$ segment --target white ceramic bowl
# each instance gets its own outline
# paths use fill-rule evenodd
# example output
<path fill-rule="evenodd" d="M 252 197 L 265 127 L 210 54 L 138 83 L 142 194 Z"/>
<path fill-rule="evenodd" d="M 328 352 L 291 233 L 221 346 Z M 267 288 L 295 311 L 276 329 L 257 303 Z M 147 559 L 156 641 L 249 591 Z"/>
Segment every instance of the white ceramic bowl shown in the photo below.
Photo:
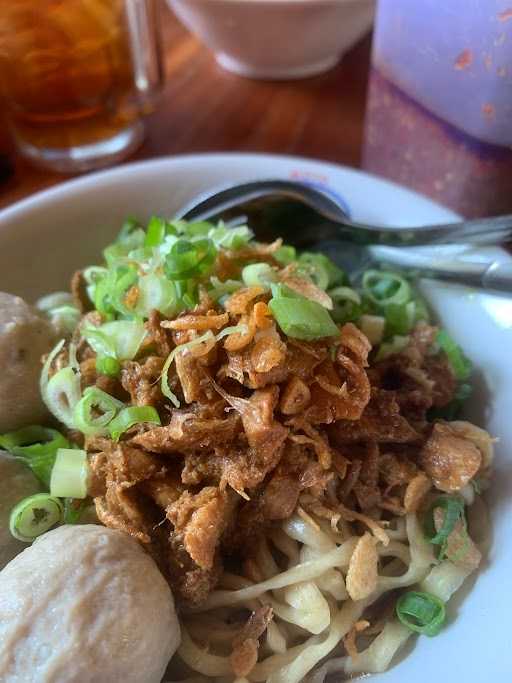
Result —
<path fill-rule="evenodd" d="M 289 79 L 306 77 L 321 73 L 333 67 L 345 53 L 370 29 L 374 17 L 375 0 L 168 0 L 169 4 L 182 22 L 214 53 L 217 60 L 224 68 L 246 77 L 268 79 Z"/>
<path fill-rule="evenodd" d="M 291 178 L 318 184 L 342 197 L 355 220 L 405 226 L 454 220 L 456 215 L 423 197 L 385 181 L 335 165 L 292 157 L 261 155 L 218 154 L 185 156 L 126 165 L 74 180 L 34 196 L 0 212 L 0 290 L 15 292 L 31 300 L 53 290 L 65 288 L 74 269 L 99 262 L 101 249 L 115 236 L 124 218 L 133 214 L 143 220 L 154 214 L 170 216 L 199 193 L 220 185 L 270 177 Z M 408 650 L 414 649 L 385 673 L 366 680 L 377 683 L 446 683 L 450 681 L 506 683 L 511 680 L 510 652 L 512 648 L 510 572 L 512 567 L 512 422 L 511 417 L 512 395 L 512 299 L 451 285 L 424 281 L 421 286 L 438 317 L 475 364 L 475 391 L 466 416 L 486 428 L 497 437 L 494 483 L 488 497 L 493 524 L 493 543 L 483 567 L 448 607 L 449 622 L 437 638 L 420 637 Z M 506 253 L 496 248 L 487 251 L 490 258 L 511 260 Z M 469 258 L 485 258 L 487 253 L 480 249 L 476 254 L 468 253 Z"/>

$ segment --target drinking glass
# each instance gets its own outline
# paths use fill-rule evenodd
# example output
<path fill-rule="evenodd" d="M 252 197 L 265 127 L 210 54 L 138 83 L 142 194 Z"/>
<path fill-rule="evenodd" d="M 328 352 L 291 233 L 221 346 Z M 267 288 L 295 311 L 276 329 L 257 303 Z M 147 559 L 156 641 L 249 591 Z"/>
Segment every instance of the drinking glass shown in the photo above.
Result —
<path fill-rule="evenodd" d="M 107 165 L 119 160 L 133 151 L 143 139 L 144 128 L 142 118 L 153 105 L 162 82 L 162 68 L 154 0 L 9 0 L 5 0 L 0 11 L 0 96 L 6 120 L 17 146 L 22 154 L 38 165 L 62 172 L 79 172 Z"/>

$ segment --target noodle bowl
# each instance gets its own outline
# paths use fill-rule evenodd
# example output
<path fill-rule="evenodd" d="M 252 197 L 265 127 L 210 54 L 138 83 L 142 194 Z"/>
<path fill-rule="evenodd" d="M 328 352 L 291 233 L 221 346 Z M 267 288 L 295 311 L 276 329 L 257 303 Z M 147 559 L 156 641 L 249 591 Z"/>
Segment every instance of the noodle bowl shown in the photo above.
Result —
<path fill-rule="evenodd" d="M 232 227 L 152 218 L 147 227 L 128 220 L 115 243 L 104 249 L 105 262 L 74 274 L 71 294 L 45 298 L 43 312 L 65 335 L 44 360 L 40 385 L 46 405 L 60 423 L 60 431 L 38 426 L 0 438 L 51 489 L 45 504 L 74 524 L 91 501 L 102 524 L 133 536 L 155 560 L 177 599 L 183 639 L 169 669 L 172 679 L 298 683 L 321 683 L 330 675 L 384 672 L 403 643 L 415 632 L 435 637 L 445 623 L 445 604 L 482 560 L 468 520 L 491 476 L 493 441 L 484 430 L 455 418 L 470 390 L 471 364 L 451 337 L 432 323 L 428 309 L 412 283 L 399 273 L 371 268 L 356 287 L 324 254 L 300 253 L 278 240 L 271 244 L 257 243 L 247 226 Z M 29 502 L 12 513 L 11 528 L 19 537 L 28 533 L 24 519 L 34 512 L 34 536 L 47 530 Z M 46 459 L 33 458 L 44 449 Z"/>

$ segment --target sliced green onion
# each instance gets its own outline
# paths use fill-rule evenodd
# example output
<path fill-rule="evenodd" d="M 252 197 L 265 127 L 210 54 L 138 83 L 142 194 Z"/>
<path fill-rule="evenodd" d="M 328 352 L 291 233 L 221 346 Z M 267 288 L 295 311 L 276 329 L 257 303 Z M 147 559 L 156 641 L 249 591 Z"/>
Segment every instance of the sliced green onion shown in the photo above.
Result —
<path fill-rule="evenodd" d="M 215 339 L 215 336 L 211 330 L 209 330 L 199 337 L 186 343 L 177 346 L 171 351 L 164 364 L 161 375 L 161 391 L 173 404 L 176 408 L 180 408 L 180 401 L 170 388 L 168 381 L 168 372 L 173 361 L 178 353 L 209 340 Z"/>
<path fill-rule="evenodd" d="M 360 305 L 361 303 L 361 298 L 359 294 L 353 289 L 349 287 L 341 286 L 335 288 L 328 291 L 329 296 L 330 296 L 334 303 L 339 303 L 347 301 Z"/>
<path fill-rule="evenodd" d="M 295 247 L 288 245 L 281 245 L 273 254 L 274 258 L 282 265 L 287 265 L 297 260 L 297 255 Z"/>
<path fill-rule="evenodd" d="M 75 306 L 65 305 L 50 310 L 47 315 L 52 325 L 57 329 L 59 333 L 64 334 L 71 335 L 78 325 L 81 317 L 81 312 Z"/>
<path fill-rule="evenodd" d="M 241 288 L 243 285 L 242 281 L 229 279 L 225 281 L 221 281 L 215 276 L 211 276 L 210 281 L 212 288 L 208 290 L 208 295 L 216 302 L 226 295 L 230 295 Z"/>
<path fill-rule="evenodd" d="M 146 231 L 146 234 L 144 242 L 144 247 L 157 247 L 161 245 L 166 235 L 166 221 L 153 215 L 149 221 Z"/>
<path fill-rule="evenodd" d="M 107 276 L 108 272 L 107 268 L 99 266 L 90 266 L 82 271 L 83 276 L 85 280 L 88 285 L 95 285 L 100 280 Z"/>
<path fill-rule="evenodd" d="M 53 415 L 69 428 L 74 428 L 73 415 L 73 411 L 75 406 L 80 399 L 81 390 L 80 385 L 80 375 L 69 366 L 61 369 L 49 379 L 49 374 L 50 368 L 54 360 L 63 348 L 64 340 L 60 340 L 49 354 L 46 361 L 43 366 L 40 379 L 40 389 L 43 400 L 50 411 Z"/>
<path fill-rule="evenodd" d="M 431 637 L 436 636 L 440 631 L 446 619 L 446 614 L 444 602 L 432 594 L 423 592 L 413 591 L 408 591 L 397 600 L 396 607 L 396 613 L 401 623 L 411 630 Z"/>
<path fill-rule="evenodd" d="M 164 269 L 167 276 L 173 280 L 187 280 L 193 278 L 198 278 L 207 274 L 214 262 L 216 257 L 216 249 L 212 240 L 206 238 L 195 241 L 191 241 L 180 239 L 175 242 L 168 253 L 165 258 Z"/>
<path fill-rule="evenodd" d="M 50 482 L 51 473 L 55 460 L 57 449 L 69 447 L 69 441 L 57 430 L 35 425 L 23 428 L 17 431 L 4 434 L 0 436 L 0 446 L 27 465 L 44 485 L 48 487 Z"/>
<path fill-rule="evenodd" d="M 139 295 L 135 311 L 144 318 L 148 318 L 151 311 L 156 310 L 169 317 L 173 316 L 178 310 L 176 291 L 174 283 L 165 277 L 151 273 L 140 278 L 138 282 Z"/>
<path fill-rule="evenodd" d="M 73 296 L 68 292 L 55 292 L 39 298 L 35 305 L 38 310 L 47 313 L 53 309 L 65 306 L 73 306 Z"/>
<path fill-rule="evenodd" d="M 255 263 L 244 267 L 242 271 L 242 280 L 246 286 L 260 286 L 269 292 L 270 288 L 270 283 L 276 280 L 277 276 L 272 267 L 266 263 Z"/>
<path fill-rule="evenodd" d="M 126 295 L 130 288 L 138 283 L 138 275 L 137 268 L 132 264 L 119 266 L 111 271 L 108 278 L 107 283 L 109 299 L 116 312 L 128 317 L 131 317 L 134 313 L 132 308 L 126 305 L 125 301 Z"/>
<path fill-rule="evenodd" d="M 436 337 L 436 341 L 437 343 L 447 356 L 456 378 L 459 380 L 467 380 L 471 374 L 472 368 L 472 363 L 464 354 L 461 348 L 451 337 L 445 330 L 439 330 Z"/>
<path fill-rule="evenodd" d="M 206 221 L 198 221 L 190 223 L 185 223 L 182 228 L 182 234 L 188 238 L 194 239 L 209 237 L 209 233 L 214 231 L 216 228 L 210 222 Z M 224 235 L 227 229 L 220 225 L 220 235 Z"/>
<path fill-rule="evenodd" d="M 82 499 L 69 498 L 65 498 L 64 503 L 64 517 L 63 522 L 66 524 L 76 524 L 81 520 L 82 515 L 90 504 L 90 500 L 86 498 Z"/>
<path fill-rule="evenodd" d="M 109 356 L 115 358 L 120 361 L 133 359 L 136 355 L 147 333 L 142 322 L 122 320 L 118 321 L 107 322 L 98 327 L 86 326 L 82 329 L 82 335 L 97 354 L 103 356 Z"/>
<path fill-rule="evenodd" d="M 125 242 L 131 238 L 134 234 L 142 228 L 138 220 L 134 217 L 127 217 L 124 221 L 120 231 L 117 236 L 116 242 Z"/>
<path fill-rule="evenodd" d="M 45 314 L 55 328 L 62 334 L 71 334 L 77 326 L 81 316 L 80 312 L 74 304 L 71 294 L 64 292 L 57 292 L 43 297 L 37 301 L 36 307 Z"/>
<path fill-rule="evenodd" d="M 410 341 L 408 336 L 402 336 L 396 335 L 389 340 L 384 342 L 380 345 L 375 358 L 377 362 L 385 359 L 390 356 L 398 354 L 406 348 Z"/>
<path fill-rule="evenodd" d="M 10 515 L 9 526 L 11 534 L 16 538 L 24 542 L 30 543 L 38 536 L 44 533 L 63 520 L 63 506 L 60 500 L 57 498 L 45 493 L 41 493 L 28 497 L 17 504 L 12 510 Z"/>
<path fill-rule="evenodd" d="M 455 496 L 440 496 L 431 504 L 425 516 L 424 523 L 424 530 L 425 536 L 430 543 L 443 546 L 446 544 L 448 537 L 451 534 L 459 520 L 463 522 L 465 527 L 464 502 L 462 498 Z M 436 529 L 434 515 L 436 509 L 440 509 L 444 512 L 442 526 L 437 532 Z"/>
<path fill-rule="evenodd" d="M 111 267 L 116 265 L 128 256 L 131 252 L 144 246 L 145 236 L 145 232 L 141 228 L 137 228 L 123 238 L 106 247 L 103 251 L 103 255 L 108 266 Z"/>
<path fill-rule="evenodd" d="M 114 441 L 118 441 L 121 435 L 130 428 L 136 424 L 142 423 L 161 424 L 160 418 L 154 407 L 147 406 L 126 407 L 118 413 L 109 424 L 108 429 L 111 437 Z"/>
<path fill-rule="evenodd" d="M 298 259 L 299 267 L 299 271 L 304 269 L 318 287 L 325 290 L 329 288 L 344 284 L 346 277 L 343 271 L 332 262 L 325 254 L 319 253 L 303 252 Z"/>
<path fill-rule="evenodd" d="M 87 387 L 84 392 L 82 397 L 75 406 L 73 414 L 74 423 L 77 429 L 86 435 L 92 435 L 107 434 L 106 428 L 119 410 L 125 407 L 123 403 L 100 389 L 96 387 Z"/>
<path fill-rule="evenodd" d="M 366 336 L 372 345 L 375 346 L 381 343 L 383 337 L 385 326 L 385 319 L 381 316 L 362 314 L 358 323 L 360 329 Z"/>
<path fill-rule="evenodd" d="M 406 279 L 396 273 L 384 271 L 372 270 L 368 270 L 363 274 L 362 287 L 365 295 L 377 306 L 386 306 L 390 304 L 395 304 L 402 305 L 408 302 L 411 297 L 411 288 Z"/>
<path fill-rule="evenodd" d="M 414 322 L 424 321 L 429 322 L 430 320 L 430 314 L 426 302 L 419 295 L 415 294 L 413 299 L 415 304 L 414 318 Z"/>
<path fill-rule="evenodd" d="M 212 227 L 210 223 L 210 228 L 207 234 L 208 236 L 214 243 L 217 248 L 222 248 L 235 251 L 246 246 L 253 237 L 253 233 L 247 226 L 227 227 L 220 225 L 217 227 Z"/>
<path fill-rule="evenodd" d="M 285 298 L 304 299 L 304 297 L 296 291 L 284 284 L 279 282 L 277 282 L 270 285 L 273 298 Z"/>
<path fill-rule="evenodd" d="M 404 304 L 390 303 L 383 307 L 386 324 L 386 336 L 405 335 L 411 331 L 415 322 L 415 308 L 416 306 L 414 301 L 410 301 Z"/>
<path fill-rule="evenodd" d="M 225 328 L 215 335 L 216 342 L 227 336 L 234 334 L 245 335 L 248 331 L 248 326 L 243 323 L 238 325 L 233 326 L 229 326 Z"/>
<path fill-rule="evenodd" d="M 96 369 L 99 374 L 105 375 L 111 377 L 117 377 L 121 369 L 121 365 L 119 361 L 115 358 L 108 356 L 96 356 Z"/>
<path fill-rule="evenodd" d="M 55 464 L 52 471 L 50 485 L 50 491 L 51 495 L 61 498 L 68 498 L 82 499 L 87 496 L 87 489 L 89 474 L 89 467 L 87 459 L 87 454 L 84 450 L 74 449 L 58 449 Z"/>
<path fill-rule="evenodd" d="M 298 274 L 314 282 L 316 286 L 325 291 L 329 286 L 329 274 L 327 269 L 320 260 L 310 260 L 302 257 L 315 257 L 320 255 L 304 254 L 299 258 L 299 263 Z"/>
<path fill-rule="evenodd" d="M 339 336 L 339 330 L 326 309 L 319 304 L 303 297 L 298 298 L 284 297 L 274 298 L 269 301 L 269 308 L 282 331 L 289 337 L 310 341 L 326 337 Z"/>
<path fill-rule="evenodd" d="M 77 344 L 70 340 L 68 347 L 68 361 L 71 368 L 77 372 L 80 372 L 80 365 L 78 361 L 77 354 Z"/>
<path fill-rule="evenodd" d="M 50 378 L 43 398 L 50 411 L 55 417 L 69 428 L 74 428 L 73 411 L 80 398 L 80 379 L 78 374 L 74 372 L 71 367 L 66 367 L 58 371 L 55 375 Z"/>
<path fill-rule="evenodd" d="M 333 302 L 333 309 L 331 312 L 331 316 L 337 324 L 344 324 L 348 322 L 356 322 L 360 317 L 362 313 L 361 298 L 356 291 L 349 287 L 337 287 L 327 292 Z"/>

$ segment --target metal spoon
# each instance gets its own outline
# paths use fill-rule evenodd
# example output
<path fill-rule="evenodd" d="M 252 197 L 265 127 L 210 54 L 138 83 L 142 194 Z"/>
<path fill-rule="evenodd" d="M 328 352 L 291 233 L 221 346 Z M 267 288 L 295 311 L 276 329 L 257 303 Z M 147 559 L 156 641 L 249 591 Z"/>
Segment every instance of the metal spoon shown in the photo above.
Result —
<path fill-rule="evenodd" d="M 403 247 L 460 243 L 483 244 L 494 244 L 512 238 L 512 215 L 445 224 L 402 228 L 368 225 L 352 221 L 336 198 L 302 183 L 283 180 L 260 180 L 232 186 L 204 194 L 188 204 L 179 212 L 179 216 L 188 220 L 246 220 L 260 240 L 271 241 L 280 235 L 286 243 L 303 248 L 326 241 L 351 243 L 350 258 L 344 265 L 350 273 L 359 271 L 372 260 L 367 249 L 353 249 L 357 245 L 383 245 Z M 488 263 L 432 259 L 423 255 L 415 260 L 409 259 L 408 267 L 425 276 L 498 291 L 512 292 L 512 265 L 495 262 Z M 392 250 L 387 250 L 386 263 L 401 265 L 403 259 L 393 256 Z"/>

